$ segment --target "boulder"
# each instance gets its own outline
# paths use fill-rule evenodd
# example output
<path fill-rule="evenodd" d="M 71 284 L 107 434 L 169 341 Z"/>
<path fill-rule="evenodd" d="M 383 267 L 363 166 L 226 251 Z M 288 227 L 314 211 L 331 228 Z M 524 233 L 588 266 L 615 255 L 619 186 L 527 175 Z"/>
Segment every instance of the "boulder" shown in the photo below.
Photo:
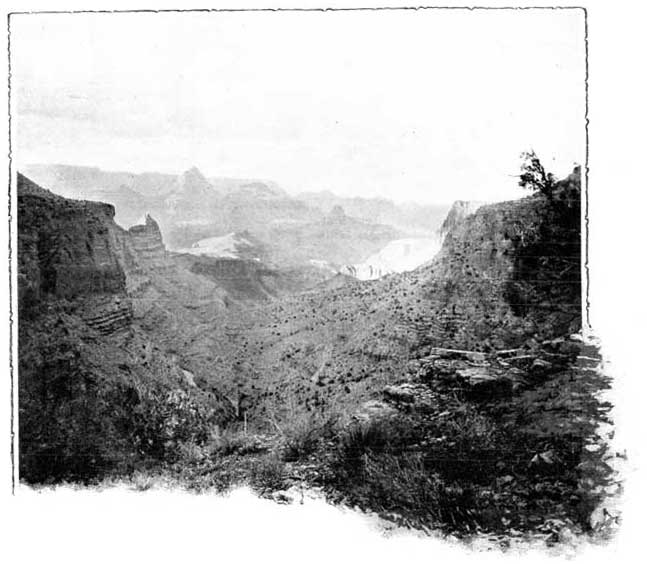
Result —
<path fill-rule="evenodd" d="M 435 356 L 439 358 L 465 360 L 477 363 L 483 363 L 486 359 L 486 354 L 482 352 L 453 349 L 437 347 L 433 347 L 430 351 L 430 355 Z"/>
<path fill-rule="evenodd" d="M 373 420 L 389 418 L 395 416 L 398 412 L 398 410 L 385 402 L 378 400 L 369 400 L 361 405 L 359 409 L 355 412 L 354 417 L 358 420 L 366 422 Z"/>
<path fill-rule="evenodd" d="M 457 370 L 457 375 L 468 388 L 467 392 L 469 397 L 474 400 L 485 400 L 497 397 L 510 395 L 513 388 L 513 381 L 504 373 L 492 370 L 490 367 L 478 367 L 466 368 Z"/>
<path fill-rule="evenodd" d="M 476 367 L 472 368 L 467 368 L 456 370 L 457 375 L 464 379 L 469 385 L 476 385 L 495 381 L 499 379 L 499 375 L 493 372 L 487 367 Z"/>
<path fill-rule="evenodd" d="M 547 375 L 553 371 L 553 364 L 550 362 L 541 358 L 536 358 L 532 363 L 530 367 L 530 374 L 535 378 L 539 377 L 543 377 Z"/>
<path fill-rule="evenodd" d="M 394 401 L 398 401 L 407 403 L 411 403 L 415 401 L 415 389 L 412 385 L 408 384 L 403 384 L 395 386 L 397 385 L 386 386 L 383 390 L 384 395 L 390 399 Z"/>

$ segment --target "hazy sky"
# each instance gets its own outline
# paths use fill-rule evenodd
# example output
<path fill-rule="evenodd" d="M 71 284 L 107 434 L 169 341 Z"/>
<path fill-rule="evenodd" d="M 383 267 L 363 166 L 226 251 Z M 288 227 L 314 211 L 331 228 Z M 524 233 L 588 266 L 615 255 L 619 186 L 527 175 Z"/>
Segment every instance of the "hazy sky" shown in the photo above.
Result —
<path fill-rule="evenodd" d="M 533 147 L 549 168 L 562 175 L 584 159 L 584 14 L 579 10 L 504 11 L 420 10 L 412 11 L 235 13 L 99 14 L 22 15 L 12 17 L 12 90 L 14 159 L 19 164 L 40 162 L 91 165 L 110 170 L 180 172 L 195 164 L 208 176 L 233 176 L 272 179 L 291 192 L 328 189 L 339 194 L 389 197 L 394 199 L 445 202 L 460 199 L 495 200 L 518 196 L 516 181 L 520 152 Z"/>

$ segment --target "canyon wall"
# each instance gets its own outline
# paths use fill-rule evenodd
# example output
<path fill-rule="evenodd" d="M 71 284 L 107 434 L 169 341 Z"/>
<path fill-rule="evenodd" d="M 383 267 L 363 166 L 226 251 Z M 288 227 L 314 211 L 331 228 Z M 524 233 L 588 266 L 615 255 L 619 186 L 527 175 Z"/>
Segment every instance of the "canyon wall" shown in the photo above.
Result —
<path fill-rule="evenodd" d="M 482 206 L 485 202 L 457 200 L 453 203 L 439 229 L 438 230 L 438 238 L 442 241 L 447 234 L 464 220 L 468 216 L 472 214 Z"/>
<path fill-rule="evenodd" d="M 50 302 L 60 299 L 70 302 L 81 317 L 88 319 L 88 324 L 105 334 L 127 330 L 132 318 L 132 308 L 126 292 L 126 278 L 118 252 L 112 243 L 112 234 L 109 226 L 114 216 L 114 208 L 107 204 L 68 200 L 42 189 L 23 176 L 18 174 L 18 287 L 20 316 L 30 316 Z"/>
<path fill-rule="evenodd" d="M 132 226 L 127 230 L 128 238 L 140 264 L 147 267 L 159 268 L 163 268 L 168 265 L 166 248 L 163 241 L 161 231 L 157 222 L 147 213 L 143 222 Z"/>
<path fill-rule="evenodd" d="M 426 276 L 425 291 L 431 306 L 424 316 L 423 326 L 427 323 L 427 335 L 439 335 L 432 340 L 454 340 L 457 346 L 484 348 L 518 344 L 529 338 L 548 338 L 555 335 L 578 331 L 581 327 L 581 278 L 580 171 L 579 166 L 565 179 L 556 184 L 553 201 L 538 194 L 518 200 L 483 206 L 453 224 L 446 234 L 442 249 L 435 261 L 423 270 Z"/>
<path fill-rule="evenodd" d="M 24 297 L 29 294 L 34 300 L 48 294 L 60 297 L 66 297 L 125 292 L 125 277 L 110 241 L 110 235 L 104 219 L 114 217 L 114 208 L 106 204 L 67 200 L 41 189 L 19 174 L 18 179 L 18 263 L 21 280 L 20 290 Z"/>
<path fill-rule="evenodd" d="M 134 277 L 153 274 L 164 252 L 159 231 L 151 218 L 132 234 L 114 224 L 114 208 L 108 204 L 69 200 L 41 188 L 19 173 L 17 177 L 18 239 L 18 298 L 19 471 L 22 481 L 88 480 L 113 471 L 128 471 L 147 460 L 172 458 L 180 440 L 205 440 L 210 427 L 228 419 L 231 406 L 214 391 L 205 393 L 189 383 L 177 359 L 167 353 L 138 324 L 134 315 L 137 292 L 128 293 Z"/>

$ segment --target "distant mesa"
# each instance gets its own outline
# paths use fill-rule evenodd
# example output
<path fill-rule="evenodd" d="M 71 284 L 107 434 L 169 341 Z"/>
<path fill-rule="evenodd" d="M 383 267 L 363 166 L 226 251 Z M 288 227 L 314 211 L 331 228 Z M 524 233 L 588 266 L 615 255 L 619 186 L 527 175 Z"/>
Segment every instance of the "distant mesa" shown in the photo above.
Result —
<path fill-rule="evenodd" d="M 275 185 L 268 183 L 257 181 L 249 182 L 242 184 L 236 193 L 238 196 L 251 198 L 266 199 L 280 198 L 287 197 L 286 193 Z"/>
<path fill-rule="evenodd" d="M 214 191 L 211 185 L 206 178 L 197 167 L 192 167 L 181 175 L 178 179 L 179 191 L 187 195 L 197 196 L 200 195 L 212 195 Z"/>
<path fill-rule="evenodd" d="M 343 207 L 340 205 L 335 205 L 331 210 L 326 218 L 327 222 L 336 223 L 346 221 L 347 217 Z"/>

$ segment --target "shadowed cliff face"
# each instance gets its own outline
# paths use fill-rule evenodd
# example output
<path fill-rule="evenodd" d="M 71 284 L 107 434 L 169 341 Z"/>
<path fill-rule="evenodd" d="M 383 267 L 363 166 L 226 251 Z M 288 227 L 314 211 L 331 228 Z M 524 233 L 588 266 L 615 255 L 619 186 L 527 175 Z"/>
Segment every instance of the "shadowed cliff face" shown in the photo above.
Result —
<path fill-rule="evenodd" d="M 431 307 L 426 317 L 431 322 L 427 335 L 436 343 L 449 341 L 458 347 L 484 349 L 518 345 L 530 337 L 543 338 L 579 331 L 581 324 L 581 290 L 580 254 L 581 244 L 580 217 L 580 185 L 579 168 L 572 175 L 557 184 L 555 198 L 552 202 L 539 195 L 516 201 L 484 206 L 458 223 L 447 234 L 443 248 L 436 261 L 426 269 L 426 291 Z"/>
<path fill-rule="evenodd" d="M 229 418 L 228 405 L 223 399 L 199 390 L 190 383 L 175 359 L 165 353 L 135 324 L 133 302 L 127 291 L 133 282 L 127 278 L 146 272 L 159 257 L 161 240 L 151 220 L 132 236 L 114 224 L 114 208 L 105 204 L 68 200 L 49 193 L 18 173 L 18 214 L 19 370 L 20 478 L 32 482 L 66 479 L 88 480 L 113 471 L 128 471 L 147 460 L 172 460 L 182 440 L 205 440 L 212 425 Z"/>
<path fill-rule="evenodd" d="M 110 241 L 109 230 L 105 223 L 114 217 L 114 210 L 111 205 L 97 203 L 68 201 L 41 189 L 19 174 L 18 179 L 18 227 L 20 292 L 23 300 L 37 300 L 48 295 L 60 297 L 71 297 L 88 295 L 125 293 L 125 277 Z"/>
<path fill-rule="evenodd" d="M 539 325 L 550 326 L 555 333 L 575 332 L 581 329 L 581 225 L 580 204 L 581 172 L 578 166 L 569 177 L 557 183 L 552 201 L 543 201 L 539 211 L 543 220 L 512 240 L 515 249 L 513 272 L 506 282 L 504 295 L 516 315 L 532 319 Z"/>

